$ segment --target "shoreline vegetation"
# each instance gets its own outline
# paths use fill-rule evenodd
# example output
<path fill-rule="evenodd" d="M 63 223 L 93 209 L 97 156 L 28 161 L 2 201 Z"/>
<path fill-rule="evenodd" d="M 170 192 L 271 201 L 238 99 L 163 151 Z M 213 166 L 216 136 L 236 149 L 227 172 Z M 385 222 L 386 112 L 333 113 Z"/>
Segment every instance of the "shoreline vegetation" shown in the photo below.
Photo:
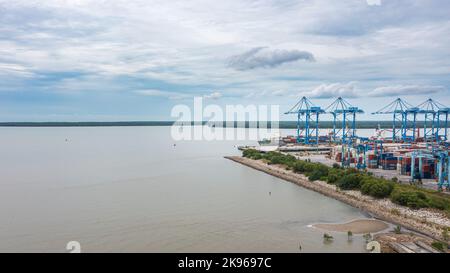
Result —
<path fill-rule="evenodd" d="M 164 126 L 181 125 L 185 126 L 200 125 L 205 125 L 214 126 L 219 128 L 223 127 L 232 128 L 267 128 L 271 128 L 273 124 L 269 121 L 259 121 L 256 125 L 247 121 L 243 122 L 205 122 L 207 121 L 199 122 L 194 121 L 188 122 L 162 121 L 120 121 L 102 122 L 85 121 L 81 122 L 0 122 L 0 127 L 118 127 L 137 126 L 135 127 L 144 126 Z M 382 120 L 384 121 L 356 121 L 356 129 L 374 129 L 379 127 L 382 129 L 392 129 L 392 121 Z M 277 124 L 279 129 L 293 129 L 297 128 L 297 121 L 281 121 Z M 332 121 L 319 121 L 319 128 L 324 129 L 329 129 L 334 127 Z M 421 129 L 424 125 L 424 121 L 417 121 L 417 127 Z M 400 122 L 397 126 L 401 126 Z M 427 126 L 431 126 L 430 122 Z"/>
<path fill-rule="evenodd" d="M 448 244 L 449 240 L 450 216 L 450 196 L 436 191 L 426 190 L 408 185 L 403 185 L 383 179 L 374 177 L 369 172 L 362 172 L 355 169 L 342 169 L 337 165 L 329 167 L 322 164 L 299 160 L 292 156 L 274 152 L 264 153 L 249 149 L 244 151 L 243 156 L 233 156 L 225 158 L 277 177 L 330 197 L 367 212 L 379 219 L 397 225 L 402 226 L 410 230 Z"/>

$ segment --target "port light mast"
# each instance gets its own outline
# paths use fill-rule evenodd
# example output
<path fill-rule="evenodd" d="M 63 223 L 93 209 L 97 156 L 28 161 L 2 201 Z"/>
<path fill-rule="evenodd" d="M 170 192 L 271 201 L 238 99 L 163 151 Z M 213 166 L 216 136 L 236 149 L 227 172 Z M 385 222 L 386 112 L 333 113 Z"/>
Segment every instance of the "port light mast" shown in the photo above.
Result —
<path fill-rule="evenodd" d="M 297 114 L 297 142 L 307 144 L 319 144 L 319 115 L 326 112 L 319 107 L 314 105 L 310 100 L 305 97 L 303 97 L 299 102 L 287 112 L 285 114 Z"/>
<path fill-rule="evenodd" d="M 342 98 L 340 97 L 325 109 L 325 111 L 333 116 L 333 129 L 332 140 L 335 142 L 346 143 L 350 140 L 356 137 L 356 115 L 364 113 L 364 111 L 358 108 L 353 106 Z"/>

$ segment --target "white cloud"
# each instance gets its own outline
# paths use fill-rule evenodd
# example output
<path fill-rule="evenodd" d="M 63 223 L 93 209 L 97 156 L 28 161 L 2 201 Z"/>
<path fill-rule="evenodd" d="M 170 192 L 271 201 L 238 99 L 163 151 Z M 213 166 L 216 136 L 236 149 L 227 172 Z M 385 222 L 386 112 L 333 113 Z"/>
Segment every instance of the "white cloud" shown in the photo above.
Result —
<path fill-rule="evenodd" d="M 355 82 L 351 82 L 347 83 L 341 83 L 323 84 L 318 86 L 311 91 L 303 92 L 300 94 L 311 98 L 335 98 L 339 97 L 352 98 L 358 97 L 358 93 L 356 91 L 356 86 Z"/>
<path fill-rule="evenodd" d="M 287 94 L 288 93 L 284 90 L 275 90 L 277 91 L 273 91 L 272 94 L 272 95 L 277 96 L 283 96 Z"/>
<path fill-rule="evenodd" d="M 295 95 L 295 97 L 302 96 L 306 96 L 310 98 L 335 98 L 339 97 L 350 98 L 375 97 L 407 96 L 428 95 L 440 93 L 446 91 L 446 88 L 442 86 L 418 85 L 398 85 L 378 87 L 369 92 L 365 92 L 357 88 L 356 82 L 350 82 L 348 83 L 342 83 L 322 84 L 316 87 L 311 91 L 300 92 L 300 94 Z"/>
<path fill-rule="evenodd" d="M 47 92 L 55 90 L 70 90 L 82 92 L 127 92 L 159 85 L 164 90 L 137 91 L 143 95 L 172 99 L 193 97 L 194 89 L 200 97 L 204 94 L 198 91 L 199 85 L 206 90 L 220 90 L 220 97 L 238 97 L 248 100 L 257 99 L 263 103 L 284 101 L 298 90 L 305 90 L 304 94 L 319 98 L 364 96 L 363 90 L 373 90 L 376 86 L 408 85 L 450 87 L 448 76 L 450 72 L 449 54 L 450 34 L 449 1 L 415 1 L 403 0 L 389 1 L 371 0 L 257 1 L 157 0 L 77 1 L 0 0 L 0 10 L 9 16 L 0 16 L 0 88 L 31 90 L 42 88 Z M 33 83 L 29 78 L 40 73 L 48 75 L 45 82 Z M 84 76 L 65 78 L 64 72 L 74 72 Z M 434 93 L 442 99 L 447 97 L 439 93 Z M 171 93 L 165 90 L 186 90 Z M 315 63 L 306 62 L 314 57 Z M 358 88 L 351 82 L 358 81 Z M 229 62 L 232 69 L 223 64 Z M 286 96 L 279 90 L 286 90 Z"/>
<path fill-rule="evenodd" d="M 197 94 L 189 94 L 178 92 L 174 92 L 166 91 L 155 89 L 146 89 L 142 90 L 137 90 L 133 92 L 140 95 L 164 98 L 172 100 L 189 99 L 193 98 L 195 96 L 201 96 Z M 212 93 L 204 95 L 202 97 L 205 99 L 217 100 L 223 97 L 223 94 L 219 92 L 212 92 Z"/>
<path fill-rule="evenodd" d="M 291 62 L 292 66 L 282 66 L 270 71 L 273 75 L 299 74 L 298 68 L 303 68 L 302 74 L 313 75 L 327 80 L 346 72 L 353 74 L 353 78 L 362 81 L 364 69 L 346 64 L 358 61 L 359 66 L 369 67 L 379 74 L 393 66 L 389 60 L 407 54 L 391 51 L 408 48 L 412 55 L 415 47 L 430 46 L 429 40 L 445 45 L 430 56 L 423 56 L 427 64 L 426 72 L 431 67 L 440 68 L 449 67 L 446 62 L 436 65 L 443 58 L 435 58 L 448 50 L 449 28 L 442 28 L 444 22 L 433 22 L 442 17 L 442 8 L 437 8 L 433 1 L 406 6 L 403 1 L 384 3 L 380 8 L 365 7 L 364 0 L 334 1 L 233 1 L 220 2 L 197 0 L 192 3 L 181 1 L 138 0 L 134 1 L 52 1 L 0 1 L 0 8 L 7 14 L 15 15 L 0 19 L 0 33 L 6 33 L 0 40 L 0 52 L 3 57 L 32 69 L 53 71 L 76 70 L 107 75 L 137 75 L 175 82 L 195 83 L 213 81 L 225 84 L 235 80 L 269 81 L 259 69 L 254 74 L 251 68 L 260 67 L 272 67 L 299 57 L 311 60 L 309 53 L 313 51 L 318 63 L 314 67 L 306 66 L 304 62 Z M 257 49 L 249 59 L 234 60 L 235 68 L 248 71 L 244 77 L 222 66 L 228 56 L 240 56 L 248 48 Z M 353 38 L 342 32 L 350 27 L 368 25 L 375 32 Z M 404 25 L 403 20 L 427 20 L 427 27 L 424 32 L 416 33 L 410 30 L 421 29 L 422 25 L 410 24 Z M 409 65 L 416 58 L 404 62 L 410 72 L 426 71 L 418 65 Z M 389 22 L 388 27 L 397 26 L 395 33 L 385 31 L 385 22 Z M 342 12 L 351 12 L 349 20 L 342 20 L 348 16 L 335 16 Z M 365 60 L 367 56 L 375 56 L 385 61 Z M 1 41 L 9 41 L 9 46 L 2 48 Z M 311 34 L 310 29 L 318 29 L 319 35 Z M 369 4 L 377 4 L 377 0 L 367 0 Z M 396 67 L 392 74 L 403 70 Z M 375 19 L 366 22 L 367 15 Z M 258 50 L 260 44 L 269 47 Z M 346 69 L 339 69 L 344 64 Z"/>
<path fill-rule="evenodd" d="M 367 4 L 370 6 L 380 6 L 382 3 L 382 1 L 380 0 L 366 0 Z"/>
<path fill-rule="evenodd" d="M 210 94 L 208 94 L 203 96 L 203 98 L 207 99 L 211 99 L 215 100 L 219 99 L 223 96 L 222 93 L 218 92 L 214 92 Z"/>
<path fill-rule="evenodd" d="M 431 86 L 409 85 L 397 85 L 393 86 L 389 86 L 379 87 L 375 89 L 367 95 L 374 97 L 397 96 L 405 96 L 424 95 L 433 94 L 445 91 L 445 87 L 441 86 Z"/>
<path fill-rule="evenodd" d="M 312 98 L 335 98 L 339 97 L 350 98 L 375 97 L 409 96 L 412 96 L 434 94 L 440 93 L 446 91 L 446 88 L 442 86 L 418 85 L 398 85 L 378 87 L 369 92 L 365 92 L 357 88 L 356 82 L 351 82 L 347 83 L 342 83 L 322 84 L 316 87 L 311 91 L 302 92 L 294 97 L 305 96 Z"/>
<path fill-rule="evenodd" d="M 0 62 L 0 75 L 11 75 L 16 76 L 31 77 L 35 74 L 28 70 L 25 66 L 19 64 L 3 63 Z"/>
<path fill-rule="evenodd" d="M 183 93 L 175 92 L 171 92 L 158 90 L 152 89 L 147 89 L 145 90 L 139 90 L 133 91 L 137 94 L 143 95 L 145 96 L 158 97 L 165 98 L 173 100 L 184 99 L 192 97 L 192 96 Z"/>

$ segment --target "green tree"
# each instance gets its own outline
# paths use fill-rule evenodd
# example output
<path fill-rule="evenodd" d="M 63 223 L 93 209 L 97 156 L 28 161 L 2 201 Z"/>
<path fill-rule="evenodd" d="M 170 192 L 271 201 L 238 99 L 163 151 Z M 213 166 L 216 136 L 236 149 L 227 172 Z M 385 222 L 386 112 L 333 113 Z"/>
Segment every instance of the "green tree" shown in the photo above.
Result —
<path fill-rule="evenodd" d="M 360 188 L 361 180 L 361 174 L 357 173 L 352 173 L 342 177 L 338 180 L 336 184 L 340 189 L 345 190 L 353 190 L 358 189 Z"/>

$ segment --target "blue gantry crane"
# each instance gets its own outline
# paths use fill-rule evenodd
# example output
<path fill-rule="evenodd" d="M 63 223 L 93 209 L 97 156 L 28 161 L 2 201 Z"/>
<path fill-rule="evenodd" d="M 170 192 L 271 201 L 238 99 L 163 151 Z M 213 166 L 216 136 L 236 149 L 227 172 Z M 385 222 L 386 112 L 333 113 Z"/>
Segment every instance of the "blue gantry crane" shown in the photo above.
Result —
<path fill-rule="evenodd" d="M 434 124 L 434 136 L 437 143 L 446 142 L 448 139 L 448 119 L 450 112 L 450 108 L 438 102 L 428 99 L 433 102 L 436 107 L 436 110 Z"/>
<path fill-rule="evenodd" d="M 450 112 L 450 108 L 449 108 L 438 102 L 430 98 L 421 104 L 416 107 L 419 108 L 419 113 L 424 115 L 424 129 L 423 127 L 424 134 L 424 140 L 428 142 L 435 142 L 439 143 L 443 141 L 447 141 L 448 116 Z"/>
<path fill-rule="evenodd" d="M 440 151 L 438 154 L 437 170 L 438 176 L 438 189 L 441 190 L 445 187 L 448 192 L 450 189 L 450 164 L 449 155 L 447 151 Z"/>
<path fill-rule="evenodd" d="M 424 119 L 423 132 L 424 141 L 429 142 L 427 141 L 433 142 L 435 139 L 436 121 L 437 121 L 436 117 L 439 109 L 440 108 L 434 100 L 430 99 L 429 99 L 424 102 L 423 103 L 418 105 L 417 108 L 420 108 L 419 113 L 424 115 Z"/>
<path fill-rule="evenodd" d="M 406 110 L 404 114 L 402 129 L 402 137 L 405 142 L 413 142 L 416 140 L 417 134 L 416 136 L 417 122 L 417 117 L 420 112 L 420 108 L 416 107 L 411 107 Z"/>
<path fill-rule="evenodd" d="M 361 144 L 357 145 L 356 149 L 357 151 L 357 161 L 356 165 L 357 169 L 359 169 L 363 170 L 367 168 L 367 157 L 366 155 L 369 149 L 368 145 L 366 142 L 365 144 Z M 360 158 L 362 158 L 362 161 L 360 161 Z"/>
<path fill-rule="evenodd" d="M 297 142 L 307 144 L 314 144 L 318 145 L 319 141 L 319 115 L 326 112 L 319 107 L 314 105 L 310 100 L 305 97 L 303 97 L 294 107 L 284 114 L 297 114 Z"/>
<path fill-rule="evenodd" d="M 326 112 L 332 114 L 333 118 L 333 129 L 332 140 L 335 142 L 346 143 L 350 139 L 356 138 L 356 115 L 364 113 L 364 111 L 358 108 L 353 106 L 340 97 L 325 109 Z"/>
<path fill-rule="evenodd" d="M 443 141 L 446 142 L 448 139 L 448 120 L 450 112 L 450 108 L 446 107 L 441 107 L 438 111 L 437 116 L 436 127 L 435 131 L 436 141 L 439 143 Z"/>
<path fill-rule="evenodd" d="M 414 107 L 405 101 L 398 97 L 396 100 L 390 103 L 381 109 L 377 111 L 372 113 L 373 115 L 388 114 L 393 115 L 392 124 L 392 140 L 395 142 L 402 140 L 405 141 L 408 135 L 410 125 L 408 121 L 409 116 L 414 113 L 408 111 Z"/>
<path fill-rule="evenodd" d="M 412 152 L 411 157 L 411 181 L 413 182 L 417 179 L 423 179 L 423 169 L 422 167 L 423 159 L 429 159 L 436 160 L 436 177 L 438 181 L 438 190 L 450 190 L 450 167 L 449 152 L 436 149 L 431 150 L 420 150 Z M 415 163 L 418 158 L 418 169 Z"/>

